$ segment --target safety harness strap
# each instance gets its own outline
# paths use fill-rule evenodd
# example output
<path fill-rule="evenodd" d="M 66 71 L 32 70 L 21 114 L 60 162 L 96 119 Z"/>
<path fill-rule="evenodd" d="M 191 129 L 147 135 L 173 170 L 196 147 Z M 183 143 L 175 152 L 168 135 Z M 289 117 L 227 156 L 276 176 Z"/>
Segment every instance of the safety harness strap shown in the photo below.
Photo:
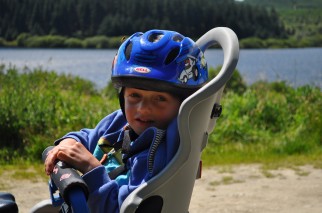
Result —
<path fill-rule="evenodd" d="M 126 163 L 128 159 L 129 158 L 135 154 L 130 152 L 131 137 L 131 133 L 130 130 L 125 130 L 124 133 L 123 140 L 119 141 L 113 145 L 116 152 L 120 150 L 121 148 L 121 152 L 123 155 L 121 165 L 108 173 L 109 176 L 111 180 L 112 180 L 116 179 L 119 175 L 124 174 L 128 171 L 128 168 L 126 167 Z"/>
<path fill-rule="evenodd" d="M 111 180 L 115 180 L 118 176 L 127 172 L 128 170 L 125 165 L 126 164 L 122 164 L 122 165 L 109 172 L 108 174 Z"/>
<path fill-rule="evenodd" d="M 132 142 L 131 137 L 133 140 L 133 133 L 131 129 L 127 130 L 124 131 L 123 140 L 117 142 L 114 146 L 115 151 L 119 151 L 121 148 L 122 157 L 122 161 L 120 166 L 113 170 L 108 173 L 109 177 L 113 180 L 117 178 L 119 175 L 124 174 L 128 171 L 127 164 L 128 159 L 137 154 L 145 150 L 150 148 L 148 160 L 148 169 L 151 174 L 153 173 L 154 160 L 156 153 L 156 151 L 158 147 L 163 140 L 165 135 L 165 131 L 164 130 L 156 129 L 156 128 L 152 131 L 149 132 L 153 134 L 151 134 L 147 133 L 148 137 L 143 141 L 138 141 L 134 143 L 139 143 L 141 144 L 139 146 L 131 147 Z"/>

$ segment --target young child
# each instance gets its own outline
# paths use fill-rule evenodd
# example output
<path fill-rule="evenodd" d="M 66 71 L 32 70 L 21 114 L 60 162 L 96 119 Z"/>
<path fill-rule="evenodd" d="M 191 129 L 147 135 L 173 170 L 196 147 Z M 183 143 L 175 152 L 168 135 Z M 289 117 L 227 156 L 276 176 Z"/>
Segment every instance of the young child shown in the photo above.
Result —
<path fill-rule="evenodd" d="M 192 40 L 174 31 L 152 30 L 145 33 L 136 33 L 129 37 L 120 47 L 114 59 L 112 69 L 112 81 L 119 92 L 120 109 L 104 118 L 94 129 L 83 129 L 77 132 L 71 132 L 55 142 L 55 148 L 50 151 L 45 162 L 45 170 L 48 175 L 53 171 L 54 163 L 57 159 L 64 161 L 76 169 L 83 173 L 83 178 L 89 188 L 88 204 L 91 212 L 118 212 L 125 198 L 142 183 L 146 182 L 163 169 L 175 154 L 177 146 L 171 147 L 178 138 L 176 122 L 176 117 L 182 101 L 202 86 L 208 78 L 207 66 L 202 53 Z"/>

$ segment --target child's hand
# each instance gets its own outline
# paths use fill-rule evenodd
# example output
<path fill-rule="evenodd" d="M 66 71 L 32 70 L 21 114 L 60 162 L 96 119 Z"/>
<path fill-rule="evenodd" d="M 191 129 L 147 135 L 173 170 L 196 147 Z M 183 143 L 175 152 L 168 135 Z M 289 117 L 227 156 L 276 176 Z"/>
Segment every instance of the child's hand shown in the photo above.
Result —
<path fill-rule="evenodd" d="M 57 160 L 61 160 L 65 162 L 77 170 L 78 170 L 84 174 L 97 167 L 101 165 L 97 159 L 80 143 L 73 139 L 69 138 L 67 138 L 60 142 L 60 144 L 55 147 L 51 150 L 48 153 L 47 157 L 45 161 L 45 170 L 47 175 L 51 174 L 54 168 L 55 164 Z"/>

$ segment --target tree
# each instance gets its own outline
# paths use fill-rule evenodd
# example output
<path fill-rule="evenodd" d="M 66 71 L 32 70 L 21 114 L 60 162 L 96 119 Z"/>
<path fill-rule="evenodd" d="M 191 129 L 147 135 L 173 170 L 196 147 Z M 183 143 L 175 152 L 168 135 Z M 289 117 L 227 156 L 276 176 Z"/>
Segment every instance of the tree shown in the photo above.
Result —
<path fill-rule="evenodd" d="M 264 8 L 256 7 L 245 4 L 237 4 L 232 0 L 146 0 L 44 0 L 0 0 L 0 37 L 7 39 L 15 39 L 20 33 L 29 33 L 33 35 L 46 35 L 51 34 L 67 36 L 88 37 L 99 35 L 114 36 L 128 34 L 128 35 L 138 31 L 144 31 L 157 28 L 174 30 L 193 38 L 197 38 L 207 31 L 214 27 L 223 26 L 230 27 L 235 31 L 239 38 L 258 36 L 262 38 L 273 37 L 282 37 L 287 33 L 280 21 L 277 13 L 273 8 L 269 11 Z"/>

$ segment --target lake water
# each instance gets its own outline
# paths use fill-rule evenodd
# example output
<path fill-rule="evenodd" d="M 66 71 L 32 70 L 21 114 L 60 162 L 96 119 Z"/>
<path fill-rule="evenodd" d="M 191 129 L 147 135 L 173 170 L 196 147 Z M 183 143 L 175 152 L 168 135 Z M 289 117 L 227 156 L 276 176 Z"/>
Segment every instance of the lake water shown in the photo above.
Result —
<path fill-rule="evenodd" d="M 317 86 L 322 88 L 322 48 L 302 48 L 300 49 L 262 49 L 248 50 L 244 49 L 240 50 L 240 55 L 237 67 L 243 78 L 247 84 L 251 84 L 259 80 L 271 81 L 285 81 L 292 86 L 296 87 L 308 84 Z M 100 88 L 104 87 L 109 80 L 110 76 L 112 60 L 117 50 L 80 49 L 32 49 L 0 48 L 0 64 L 5 64 L 6 66 L 13 65 L 20 69 L 27 67 L 31 69 L 40 67 L 47 70 L 53 70 L 59 73 L 67 73 L 81 77 L 92 81 Z M 206 50 L 205 56 L 209 66 L 216 67 L 222 64 L 223 60 L 223 52 L 218 49 Z"/>

